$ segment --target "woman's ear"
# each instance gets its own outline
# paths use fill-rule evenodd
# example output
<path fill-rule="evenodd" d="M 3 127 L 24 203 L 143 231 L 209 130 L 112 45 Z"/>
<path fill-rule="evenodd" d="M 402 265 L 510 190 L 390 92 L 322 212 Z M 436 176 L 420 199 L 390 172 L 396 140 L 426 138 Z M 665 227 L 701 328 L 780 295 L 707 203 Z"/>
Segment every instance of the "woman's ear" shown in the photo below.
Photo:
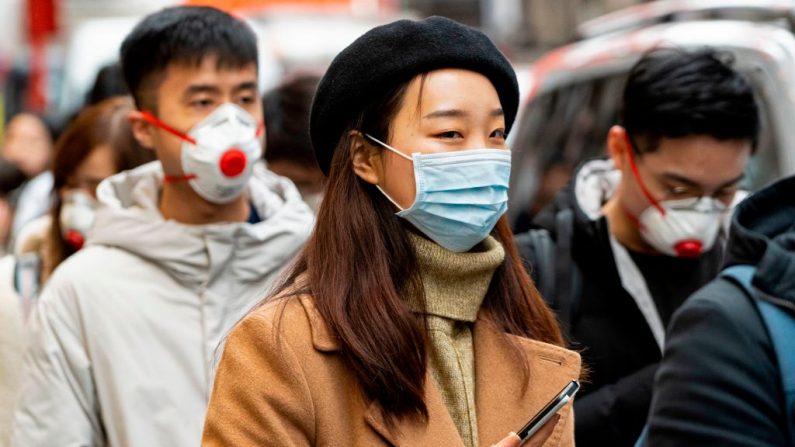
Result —
<path fill-rule="evenodd" d="M 359 177 L 366 182 L 375 185 L 380 183 L 383 172 L 381 158 L 381 151 L 373 145 L 368 143 L 361 132 L 354 130 L 349 131 L 351 158 L 354 172 Z"/>
<path fill-rule="evenodd" d="M 627 143 L 628 139 L 626 129 L 618 125 L 614 125 L 609 129 L 607 140 L 607 152 L 617 169 L 623 171 L 624 161 L 624 157 L 631 148 L 627 147 Z"/>
<path fill-rule="evenodd" d="M 153 132 L 153 126 L 143 118 L 142 112 L 137 110 L 129 111 L 128 118 L 133 135 L 141 146 L 148 149 L 154 149 Z"/>

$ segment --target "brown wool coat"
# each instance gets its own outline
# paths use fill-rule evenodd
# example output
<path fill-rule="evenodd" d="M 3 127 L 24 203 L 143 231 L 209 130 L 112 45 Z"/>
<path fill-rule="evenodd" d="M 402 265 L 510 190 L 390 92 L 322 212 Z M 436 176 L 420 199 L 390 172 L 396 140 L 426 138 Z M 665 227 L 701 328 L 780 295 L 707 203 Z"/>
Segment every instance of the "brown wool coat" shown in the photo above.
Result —
<path fill-rule="evenodd" d="M 418 420 L 400 419 L 397 433 L 387 430 L 378 402 L 367 402 L 352 371 L 342 360 L 337 342 L 316 310 L 309 296 L 288 300 L 286 306 L 272 303 L 256 310 L 245 318 L 230 334 L 219 366 L 204 428 L 203 446 L 369 446 L 464 446 L 430 374 L 426 379 L 425 401 L 430 415 L 427 424 Z M 486 318 L 480 317 L 474 325 L 476 404 L 480 446 L 490 446 L 521 427 L 571 380 L 579 376 L 581 359 L 577 353 L 548 344 L 511 336 L 530 360 L 530 381 L 526 394 L 522 394 L 522 375 L 509 345 Z M 573 414 L 569 403 L 560 413 L 561 418 L 545 446 L 573 446 Z"/>

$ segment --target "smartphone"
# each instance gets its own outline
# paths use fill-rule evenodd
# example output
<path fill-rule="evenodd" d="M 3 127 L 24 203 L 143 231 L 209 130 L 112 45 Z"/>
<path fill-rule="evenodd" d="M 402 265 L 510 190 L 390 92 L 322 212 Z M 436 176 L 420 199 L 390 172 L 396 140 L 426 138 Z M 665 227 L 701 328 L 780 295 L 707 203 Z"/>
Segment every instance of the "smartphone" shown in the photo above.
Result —
<path fill-rule="evenodd" d="M 561 390 L 560 393 L 544 406 L 536 415 L 532 417 L 528 423 L 517 432 L 517 434 L 521 440 L 520 445 L 522 445 L 526 442 L 539 430 L 545 425 L 547 421 L 565 405 L 572 400 L 574 396 L 579 389 L 580 385 L 577 380 L 573 380 Z"/>

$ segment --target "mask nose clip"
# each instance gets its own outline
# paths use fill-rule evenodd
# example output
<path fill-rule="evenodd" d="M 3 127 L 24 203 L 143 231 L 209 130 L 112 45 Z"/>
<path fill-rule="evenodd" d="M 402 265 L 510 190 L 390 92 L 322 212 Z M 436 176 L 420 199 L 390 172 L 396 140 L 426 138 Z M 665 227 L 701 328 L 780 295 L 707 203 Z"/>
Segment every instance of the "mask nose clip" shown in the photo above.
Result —
<path fill-rule="evenodd" d="M 233 147 L 225 152 L 220 159 L 219 164 L 219 168 L 224 175 L 231 178 L 239 176 L 245 171 L 247 164 L 247 158 L 245 153 L 239 148 Z"/>
<path fill-rule="evenodd" d="M 703 251 L 703 245 L 701 241 L 695 240 L 687 240 L 678 242 L 674 247 L 677 256 L 685 258 L 696 258 L 700 257 Z"/>

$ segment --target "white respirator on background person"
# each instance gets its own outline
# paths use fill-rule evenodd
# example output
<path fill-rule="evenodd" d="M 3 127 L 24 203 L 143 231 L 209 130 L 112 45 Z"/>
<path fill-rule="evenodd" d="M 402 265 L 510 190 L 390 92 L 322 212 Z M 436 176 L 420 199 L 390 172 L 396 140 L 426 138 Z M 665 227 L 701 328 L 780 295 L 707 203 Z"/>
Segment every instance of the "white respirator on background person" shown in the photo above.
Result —
<path fill-rule="evenodd" d="M 719 235 L 724 214 L 728 208 L 721 202 L 713 198 L 701 197 L 701 198 L 665 201 L 648 208 L 641 213 L 639 220 L 641 235 L 646 242 L 661 253 L 671 256 L 696 258 L 713 247 Z"/>
<path fill-rule="evenodd" d="M 641 236 L 649 245 L 659 252 L 666 255 L 687 258 L 697 258 L 713 247 L 718 237 L 724 217 L 728 207 L 719 200 L 709 197 L 698 197 L 658 202 L 645 186 L 638 170 L 633 151 L 633 146 L 629 136 L 625 135 L 630 165 L 633 174 L 644 195 L 651 205 L 637 217 Z"/>
<path fill-rule="evenodd" d="M 259 138 L 264 129 L 248 112 L 235 104 L 225 102 L 185 134 L 169 126 L 147 112 L 143 112 L 144 119 L 156 126 L 182 139 L 181 158 L 182 176 L 166 175 L 165 180 L 169 182 L 185 180 L 199 196 L 212 203 L 221 204 L 229 203 L 239 196 L 246 188 L 253 171 L 254 163 L 262 156 L 262 145 Z"/>
<path fill-rule="evenodd" d="M 62 237 L 68 246 L 75 250 L 79 250 L 83 247 L 88 233 L 94 223 L 97 204 L 96 200 L 84 191 L 80 190 L 72 190 L 65 193 L 63 198 L 59 217 Z"/>

